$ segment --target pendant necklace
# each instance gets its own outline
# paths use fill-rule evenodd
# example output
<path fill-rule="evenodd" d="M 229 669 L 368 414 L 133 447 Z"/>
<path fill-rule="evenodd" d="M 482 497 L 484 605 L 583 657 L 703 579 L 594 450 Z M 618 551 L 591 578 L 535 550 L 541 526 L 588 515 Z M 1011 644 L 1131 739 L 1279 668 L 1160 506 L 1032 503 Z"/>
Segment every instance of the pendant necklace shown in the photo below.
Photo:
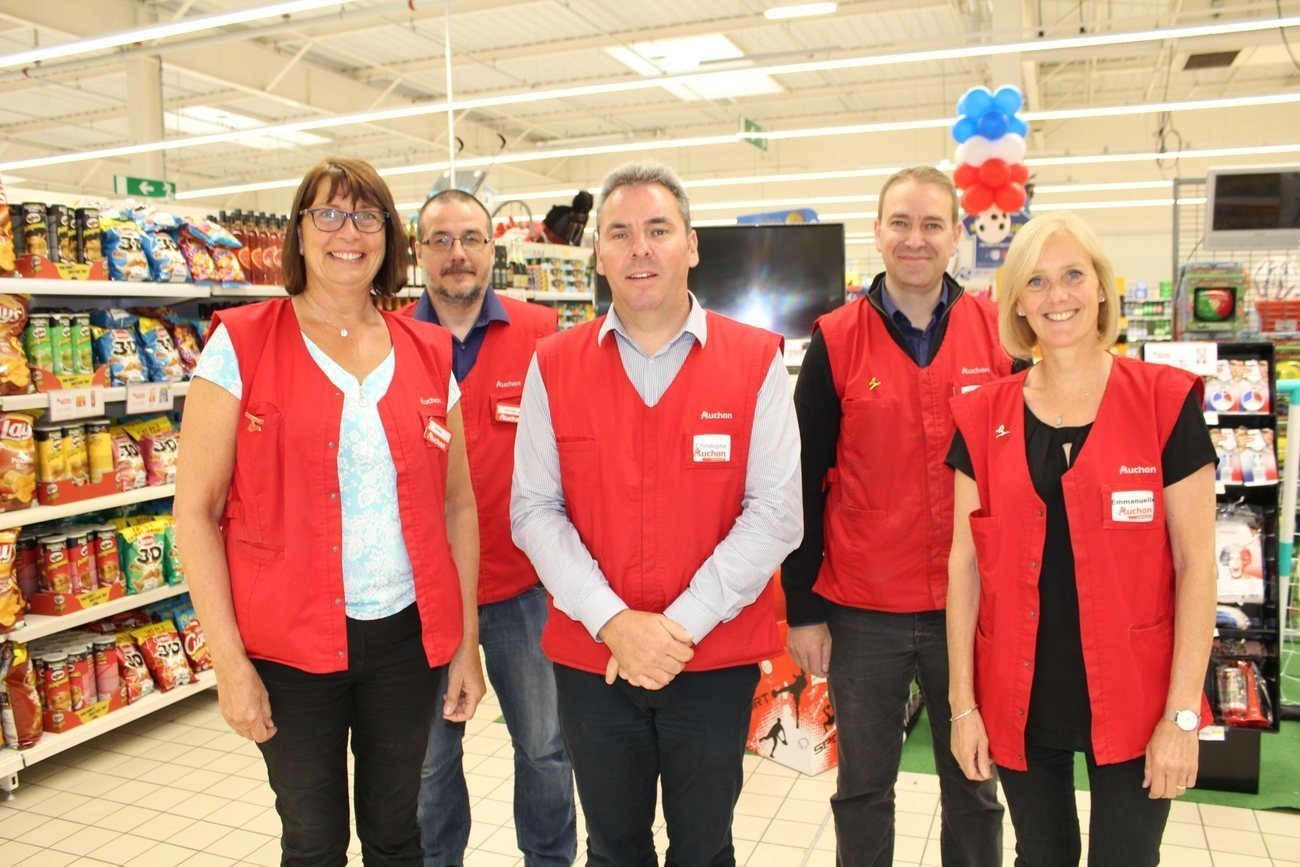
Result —
<path fill-rule="evenodd" d="M 308 299 L 318 316 L 333 328 L 338 331 L 339 337 L 344 338 L 349 338 L 349 329 L 339 326 L 326 316 L 320 306 L 313 300 L 309 298 Z"/>

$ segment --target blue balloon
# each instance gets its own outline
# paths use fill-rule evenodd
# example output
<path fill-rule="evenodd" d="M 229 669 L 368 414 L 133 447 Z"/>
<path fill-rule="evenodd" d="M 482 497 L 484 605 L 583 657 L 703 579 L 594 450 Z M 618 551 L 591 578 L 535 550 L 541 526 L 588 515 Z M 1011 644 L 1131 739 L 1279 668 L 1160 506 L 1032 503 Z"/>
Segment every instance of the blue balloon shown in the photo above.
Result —
<path fill-rule="evenodd" d="M 977 124 L 975 120 L 968 116 L 962 116 L 954 125 L 952 132 L 954 139 L 959 143 L 963 143 L 973 136 L 977 134 Z"/>
<path fill-rule="evenodd" d="M 992 108 L 982 115 L 978 122 L 978 130 L 980 135 L 992 141 L 999 139 L 1008 132 L 1008 119 L 1006 115 Z"/>
<path fill-rule="evenodd" d="M 989 90 L 981 85 L 970 89 L 960 98 L 957 104 L 958 113 L 974 118 L 982 116 L 993 107 L 993 97 Z"/>
<path fill-rule="evenodd" d="M 1008 132 L 1024 137 L 1028 134 L 1028 127 L 1026 122 L 1019 117 L 1014 116 L 1009 119 L 1008 126 Z"/>
<path fill-rule="evenodd" d="M 998 110 L 1007 115 L 1012 115 L 1023 107 L 1023 98 L 1018 89 L 1012 86 L 1004 86 L 997 91 L 993 98 L 994 105 Z"/>

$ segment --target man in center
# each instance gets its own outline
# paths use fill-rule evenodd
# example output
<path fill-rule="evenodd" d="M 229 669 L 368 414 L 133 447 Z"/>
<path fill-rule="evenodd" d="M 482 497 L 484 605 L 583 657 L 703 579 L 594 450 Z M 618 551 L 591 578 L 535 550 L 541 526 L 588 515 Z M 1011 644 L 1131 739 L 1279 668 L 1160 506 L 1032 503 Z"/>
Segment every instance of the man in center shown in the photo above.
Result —
<path fill-rule="evenodd" d="M 893 862 L 895 785 L 905 733 L 905 707 L 913 679 L 919 679 L 925 698 L 941 792 L 941 854 L 944 867 L 1002 865 L 1001 809 L 994 781 L 970 782 L 950 752 L 950 717 L 967 709 L 950 709 L 945 611 L 949 553 L 953 529 L 954 474 L 944 463 L 954 431 L 948 399 L 1011 372 L 1010 362 L 1000 347 L 995 307 L 968 295 L 945 271 L 961 235 L 956 194 L 949 177 L 931 167 L 917 167 L 895 173 L 883 184 L 873 236 L 885 268 L 861 299 L 818 319 L 794 392 L 802 443 L 805 537 L 782 567 L 792 657 L 807 673 L 827 678 L 837 726 L 839 779 L 832 801 L 839 867 L 887 867 Z"/>
<path fill-rule="evenodd" d="M 462 390 L 461 401 L 471 479 L 478 506 L 481 555 L 478 587 L 479 633 L 489 679 L 499 700 L 514 749 L 514 819 L 516 839 L 527 867 L 568 867 L 576 858 L 576 822 L 572 774 L 559 729 L 553 673 L 538 644 L 547 613 L 546 595 L 531 564 L 510 538 L 509 495 L 523 378 L 538 340 L 556 332 L 557 316 L 553 309 L 497 296 L 489 285 L 494 256 L 490 214 L 474 196 L 454 188 L 434 195 L 423 205 L 418 218 L 418 257 L 426 277 L 426 292 L 408 310 L 415 318 L 444 325 L 453 333 L 453 372 Z M 462 766 L 464 723 L 453 723 L 436 716 L 430 728 L 418 810 L 426 867 L 449 867 L 462 864 L 470 830 L 470 805 Z"/>
<path fill-rule="evenodd" d="M 779 336 L 703 310 L 687 287 L 688 273 L 699 257 L 685 192 L 675 174 L 660 164 L 624 165 L 605 178 L 599 201 L 596 268 L 609 282 L 613 303 L 608 315 L 542 341 L 525 381 L 511 508 L 513 538 L 532 560 L 553 599 L 541 646 L 555 665 L 562 728 L 588 826 L 587 865 L 638 867 L 658 864 L 652 834 L 658 785 L 662 784 L 669 865 L 735 865 L 730 823 L 743 780 L 742 761 L 759 662 L 779 651 L 770 577 L 801 536 L 797 429 Z"/>

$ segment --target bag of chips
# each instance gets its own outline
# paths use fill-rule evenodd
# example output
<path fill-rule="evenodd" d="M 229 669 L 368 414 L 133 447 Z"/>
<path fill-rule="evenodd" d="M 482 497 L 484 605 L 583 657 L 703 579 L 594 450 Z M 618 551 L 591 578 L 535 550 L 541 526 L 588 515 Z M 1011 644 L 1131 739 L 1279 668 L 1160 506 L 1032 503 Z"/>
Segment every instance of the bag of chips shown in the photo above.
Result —
<path fill-rule="evenodd" d="M 120 309 L 103 309 L 90 312 L 94 367 L 108 365 L 111 387 L 146 382 L 145 364 L 142 360 L 136 336 L 139 317 Z"/>
<path fill-rule="evenodd" d="M 28 508 L 35 494 L 36 478 L 36 456 L 31 417 L 23 413 L 0 413 L 0 511 Z"/>
<path fill-rule="evenodd" d="M 164 534 L 165 548 L 164 573 L 166 582 L 173 585 L 184 583 L 185 577 L 176 540 L 175 521 L 170 515 L 160 519 L 165 527 Z"/>
<path fill-rule="evenodd" d="M 144 658 L 131 633 L 123 632 L 116 636 L 116 650 L 120 680 L 125 690 L 128 704 L 136 702 L 142 697 L 154 692 L 155 686 Z"/>
<path fill-rule="evenodd" d="M 174 620 L 181 637 L 186 656 L 193 671 L 198 672 L 212 669 L 211 657 L 201 625 L 190 603 L 181 603 L 174 612 Z"/>
<path fill-rule="evenodd" d="M 17 543 L 19 531 L 15 529 L 0 530 L 0 633 L 8 632 L 24 622 L 23 616 L 26 609 L 26 602 L 17 579 Z"/>
<path fill-rule="evenodd" d="M 149 263 L 142 246 L 143 231 L 137 223 L 130 219 L 101 215 L 100 226 L 102 231 L 103 247 L 106 258 L 110 279 L 120 281 L 130 281 L 143 282 L 149 279 Z"/>
<path fill-rule="evenodd" d="M 183 232 L 206 246 L 213 263 L 215 279 L 226 286 L 246 285 L 248 280 L 235 251 L 243 245 L 226 229 L 211 220 L 192 220 L 187 223 Z"/>
<path fill-rule="evenodd" d="M 177 239 L 177 243 L 187 263 L 193 282 L 197 284 L 211 284 L 219 282 L 211 248 L 207 243 L 191 231 L 191 227 L 187 225 L 181 231 Z"/>
<path fill-rule="evenodd" d="M 179 441 L 179 434 L 165 415 L 134 419 L 122 425 L 123 430 L 136 441 L 145 466 L 147 486 L 175 483 Z"/>
<path fill-rule="evenodd" d="M 141 316 L 137 323 L 137 332 L 139 336 L 139 346 L 146 365 L 148 380 L 154 382 L 178 382 L 184 380 L 186 371 L 170 333 L 160 319 Z"/>
<path fill-rule="evenodd" d="M 24 334 L 27 323 L 27 297 L 18 295 L 0 295 L 0 394 L 24 394 L 30 390 L 31 376 L 24 345 Z M 0 209 L 6 207 L 0 202 Z"/>
<path fill-rule="evenodd" d="M 148 669 L 160 691 L 166 692 L 178 686 L 192 683 L 193 676 L 186 658 L 180 638 L 173 623 L 169 621 L 154 623 L 132 630 L 131 635 L 136 641 Z"/>
<path fill-rule="evenodd" d="M 185 371 L 185 378 L 190 379 L 197 364 L 201 349 L 200 337 L 198 329 L 192 322 L 175 316 L 168 316 L 164 320 L 170 330 L 175 347 Z"/>
<path fill-rule="evenodd" d="M 40 739 L 42 732 L 42 707 L 38 689 L 35 669 L 26 643 L 6 642 L 0 645 L 0 720 L 4 721 L 0 727 L 3 731 L 4 745 L 9 748 L 24 749 L 31 747 Z"/>
<path fill-rule="evenodd" d="M 119 490 L 126 491 L 146 487 L 148 483 L 144 462 L 136 442 L 119 426 L 112 426 L 110 432 L 113 444 L 116 464 L 116 476 Z"/>
<path fill-rule="evenodd" d="M 15 271 L 15 257 L 14 228 L 10 218 L 8 202 L 2 182 L 0 182 L 0 276 L 9 276 Z"/>
<path fill-rule="evenodd" d="M 162 587 L 165 583 L 164 564 L 165 550 L 164 527 L 160 524 L 152 522 L 125 527 L 120 533 L 121 562 L 128 594 L 136 594 Z"/>
<path fill-rule="evenodd" d="M 157 229 L 152 231 L 145 231 L 142 236 L 142 249 L 147 259 L 151 278 L 155 282 L 167 283 L 171 282 L 178 283 L 189 282 L 190 274 L 185 258 L 174 237 L 166 231 Z"/>

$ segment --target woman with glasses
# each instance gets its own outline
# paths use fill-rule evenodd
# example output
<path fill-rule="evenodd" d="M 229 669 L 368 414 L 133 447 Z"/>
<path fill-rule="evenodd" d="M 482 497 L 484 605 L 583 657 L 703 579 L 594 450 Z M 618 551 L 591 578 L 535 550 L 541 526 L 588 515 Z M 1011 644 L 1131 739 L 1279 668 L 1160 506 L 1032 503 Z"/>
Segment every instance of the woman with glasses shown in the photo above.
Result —
<path fill-rule="evenodd" d="M 282 823 L 283 865 L 343 865 L 349 840 L 348 746 L 355 759 L 353 796 L 358 834 L 365 863 L 421 864 L 416 808 L 424 752 L 443 666 L 450 682 L 441 711 L 449 720 L 468 720 L 485 691 L 477 651 L 477 525 L 447 330 L 375 308 L 372 297 L 394 295 L 404 283 L 409 257 L 390 191 L 369 164 L 334 157 L 310 169 L 297 191 L 282 257 L 288 297 L 218 312 L 187 400 L 175 509 L 183 561 L 214 662 L 222 714 L 235 732 L 259 744 Z"/>
<path fill-rule="evenodd" d="M 1215 622 L 1214 453 L 1201 412 L 1204 385 L 1188 372 L 1111 353 L 1119 326 L 1120 302 L 1112 265 L 1088 225 L 1071 213 L 1034 217 L 1017 232 L 1004 265 L 999 316 L 1000 341 L 1012 357 L 1028 358 L 1037 346 L 1042 363 L 952 400 L 957 432 L 947 461 L 955 471 L 955 516 L 947 599 L 952 751 L 969 779 L 989 779 L 995 764 L 1016 833 L 1017 867 L 1078 864 L 1082 845 L 1074 792 L 1075 753 L 1084 753 L 1091 790 L 1089 865 L 1155 865 L 1171 801 L 1196 783 L 1203 686 Z"/>

